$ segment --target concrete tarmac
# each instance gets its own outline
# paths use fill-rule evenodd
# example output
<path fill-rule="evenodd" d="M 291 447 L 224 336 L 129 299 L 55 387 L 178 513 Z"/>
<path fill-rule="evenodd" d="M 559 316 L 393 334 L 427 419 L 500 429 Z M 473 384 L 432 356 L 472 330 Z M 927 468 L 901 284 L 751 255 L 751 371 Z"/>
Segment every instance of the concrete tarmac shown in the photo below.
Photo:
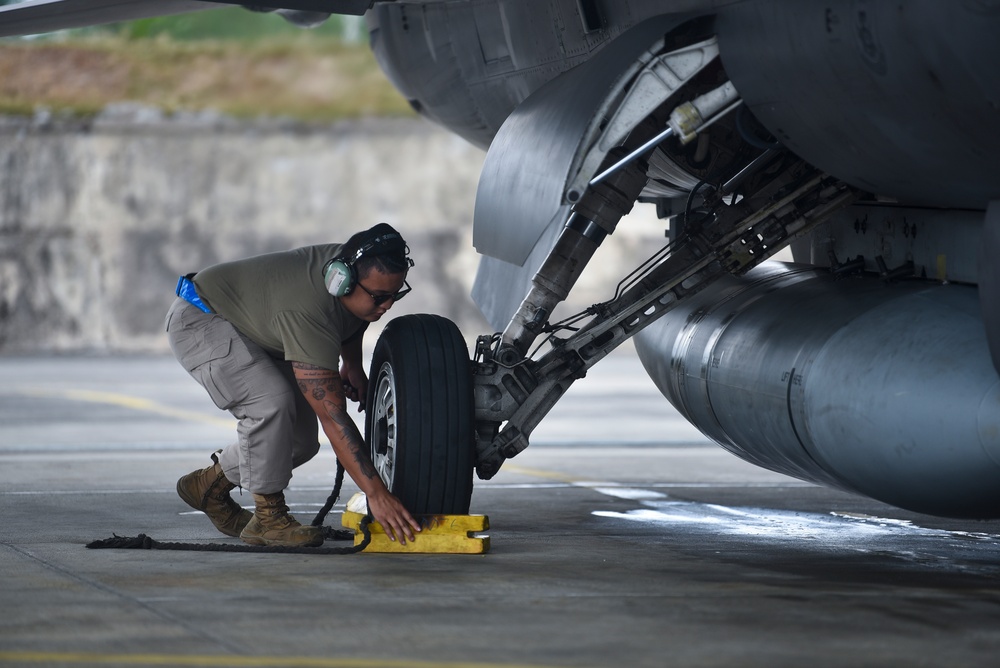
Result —
<path fill-rule="evenodd" d="M 144 533 L 161 542 L 239 543 L 218 533 L 174 494 L 176 478 L 208 463 L 208 454 L 231 441 L 234 423 L 170 357 L 33 357 L 0 359 L 0 666 L 308 666 L 357 667 L 754 666 L 995 666 L 1000 648 L 1000 523 L 949 520 L 918 515 L 751 467 L 709 442 L 677 416 L 651 385 L 634 356 L 625 350 L 603 361 L 575 385 L 535 433 L 530 447 L 490 481 L 477 481 L 471 511 L 489 516 L 491 549 L 487 555 L 305 555 L 85 549 L 91 540 Z M 311 520 L 333 487 L 335 462 L 330 448 L 297 471 L 286 497 L 301 521 Z M 338 527 L 344 501 L 357 489 L 350 482 L 326 523 Z"/>

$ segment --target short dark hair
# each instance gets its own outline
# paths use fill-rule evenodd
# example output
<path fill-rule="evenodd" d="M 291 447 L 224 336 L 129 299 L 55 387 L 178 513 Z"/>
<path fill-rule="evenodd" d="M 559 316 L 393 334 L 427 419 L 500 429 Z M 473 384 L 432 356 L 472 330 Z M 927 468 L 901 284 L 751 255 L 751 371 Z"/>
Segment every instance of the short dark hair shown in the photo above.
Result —
<path fill-rule="evenodd" d="M 347 258 L 353 258 L 362 252 L 353 263 L 358 276 L 364 278 L 373 268 L 377 268 L 380 272 L 389 274 L 406 273 L 413 263 L 408 257 L 408 246 L 400 234 L 391 226 L 385 223 L 379 223 L 371 228 L 352 235 L 344 245 L 340 256 Z"/>

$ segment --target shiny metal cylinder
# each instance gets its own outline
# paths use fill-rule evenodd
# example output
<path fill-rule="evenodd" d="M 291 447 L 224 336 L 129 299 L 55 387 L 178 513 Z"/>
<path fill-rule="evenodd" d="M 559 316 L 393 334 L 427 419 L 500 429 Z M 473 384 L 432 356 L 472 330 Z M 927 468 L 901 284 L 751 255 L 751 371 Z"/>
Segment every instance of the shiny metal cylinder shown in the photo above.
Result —
<path fill-rule="evenodd" d="M 633 162 L 604 181 L 587 189 L 582 198 L 574 205 L 573 210 L 554 246 L 532 280 L 532 287 L 503 333 L 499 357 L 504 364 L 512 364 L 525 356 L 556 305 L 565 299 L 605 237 L 613 233 L 618 223 L 632 208 L 647 180 L 644 163 Z M 608 161 L 614 162 L 617 155 L 625 154 L 623 150 L 609 153 Z"/>
<path fill-rule="evenodd" d="M 991 363 L 975 287 L 914 281 L 887 285 L 873 277 L 835 281 L 826 270 L 771 261 L 740 278 L 724 278 L 637 335 L 635 342 L 640 358 L 658 388 L 689 421 L 722 446 L 751 463 L 805 480 L 860 493 L 899 507 L 930 514 L 958 517 L 1000 518 L 1000 380 Z"/>
<path fill-rule="evenodd" d="M 600 238 L 586 232 L 585 225 L 578 225 L 573 222 L 582 219 L 574 212 L 555 245 L 533 279 L 531 288 L 502 335 L 501 361 L 511 364 L 523 358 L 557 304 L 564 300 L 599 246 Z"/>

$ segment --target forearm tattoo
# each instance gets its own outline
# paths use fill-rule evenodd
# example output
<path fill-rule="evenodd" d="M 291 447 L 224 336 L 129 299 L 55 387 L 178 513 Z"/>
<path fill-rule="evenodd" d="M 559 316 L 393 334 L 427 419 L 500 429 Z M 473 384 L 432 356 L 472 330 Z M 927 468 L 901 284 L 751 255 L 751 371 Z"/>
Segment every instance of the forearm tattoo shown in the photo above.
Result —
<path fill-rule="evenodd" d="M 321 367 L 298 362 L 291 362 L 299 389 L 305 396 L 313 399 L 311 405 L 318 411 L 321 422 L 326 416 L 338 427 L 342 442 L 345 443 L 363 475 L 370 479 L 377 478 L 378 474 L 369 456 L 363 439 L 356 425 L 347 413 L 346 408 L 347 402 L 339 374 L 335 371 Z"/>

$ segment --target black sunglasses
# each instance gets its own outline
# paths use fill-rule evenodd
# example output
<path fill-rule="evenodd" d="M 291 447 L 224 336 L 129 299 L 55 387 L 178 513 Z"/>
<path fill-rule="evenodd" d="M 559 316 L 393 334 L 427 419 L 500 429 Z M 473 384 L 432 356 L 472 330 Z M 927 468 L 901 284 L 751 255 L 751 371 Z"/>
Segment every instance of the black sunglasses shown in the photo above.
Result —
<path fill-rule="evenodd" d="M 372 293 L 358 281 L 357 285 L 372 298 L 374 305 L 378 306 L 389 300 L 398 301 L 411 291 L 411 288 L 404 278 L 403 288 L 399 291 L 393 294 L 377 295 Z"/>

